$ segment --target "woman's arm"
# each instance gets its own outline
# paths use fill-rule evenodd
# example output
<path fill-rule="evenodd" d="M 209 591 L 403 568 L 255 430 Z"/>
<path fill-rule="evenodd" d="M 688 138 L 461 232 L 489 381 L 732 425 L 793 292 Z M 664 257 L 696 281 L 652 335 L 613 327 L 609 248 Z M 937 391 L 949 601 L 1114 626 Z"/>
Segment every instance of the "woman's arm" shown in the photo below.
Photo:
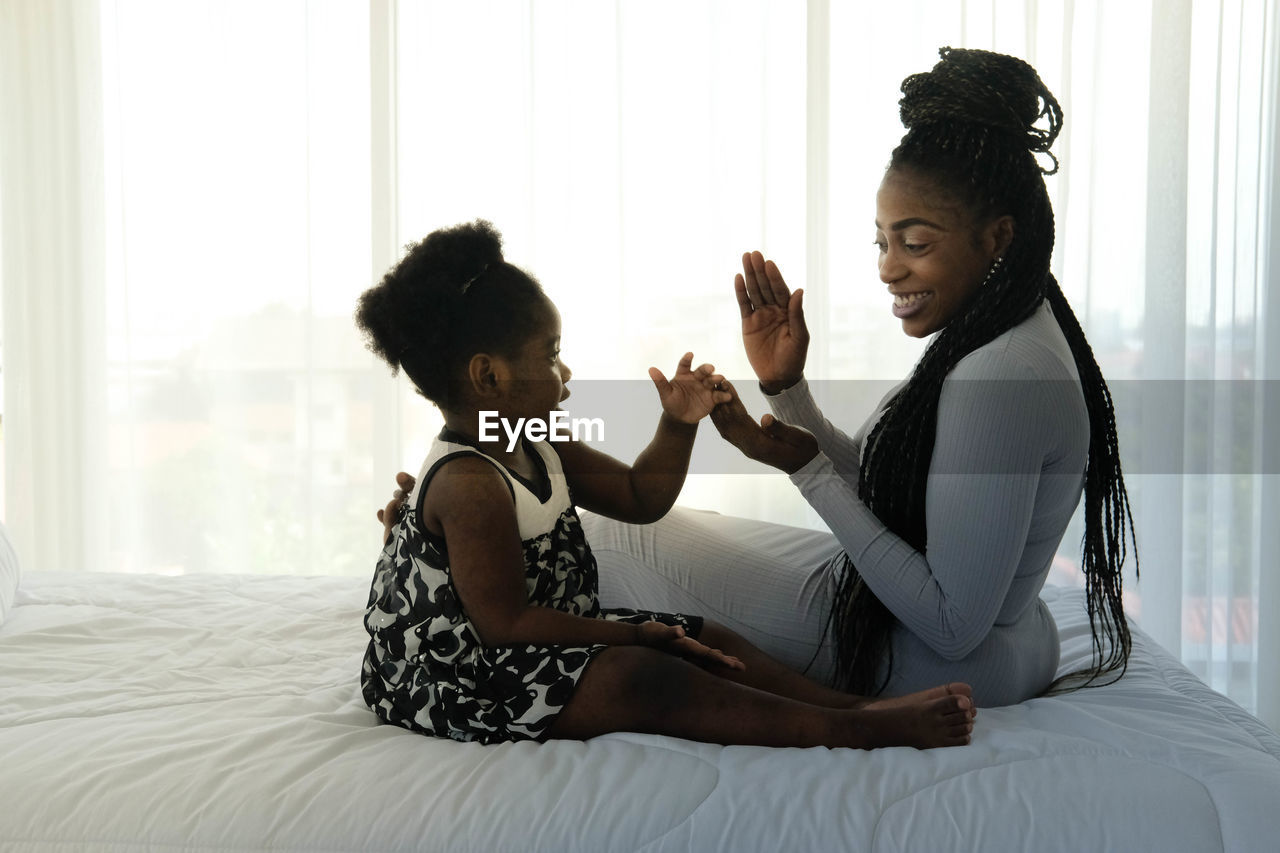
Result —
<path fill-rule="evenodd" d="M 805 379 L 801 378 L 799 382 L 777 394 L 766 394 L 766 398 L 776 418 L 785 423 L 801 427 L 811 433 L 817 441 L 819 449 L 831 460 L 836 470 L 851 482 L 857 482 L 861 461 L 861 448 L 866 435 L 878 419 L 878 414 L 888 402 L 905 384 L 905 380 L 892 388 L 881 400 L 872 414 L 852 437 L 832 424 L 820 410 Z"/>
<path fill-rule="evenodd" d="M 649 645 L 677 654 L 693 656 L 737 668 L 741 663 L 684 635 L 683 628 L 655 622 L 635 624 L 585 617 L 529 603 L 522 546 L 510 492 L 503 478 L 487 460 L 466 455 L 443 466 L 432 479 L 423 502 L 424 523 L 441 530 L 447 544 L 450 572 L 463 608 L 483 644 L 490 647 L 520 645 Z"/>
<path fill-rule="evenodd" d="M 1054 382 L 970 380 L 953 376 L 946 381 L 939 405 L 937 434 L 926 491 L 927 556 L 890 531 L 859 499 L 855 489 L 821 453 L 791 477 L 834 533 L 871 589 L 902 624 L 942 656 L 957 661 L 984 640 L 1002 606 L 1026 545 L 1047 448 L 1053 445 Z M 961 373 L 982 365 L 972 360 Z"/>

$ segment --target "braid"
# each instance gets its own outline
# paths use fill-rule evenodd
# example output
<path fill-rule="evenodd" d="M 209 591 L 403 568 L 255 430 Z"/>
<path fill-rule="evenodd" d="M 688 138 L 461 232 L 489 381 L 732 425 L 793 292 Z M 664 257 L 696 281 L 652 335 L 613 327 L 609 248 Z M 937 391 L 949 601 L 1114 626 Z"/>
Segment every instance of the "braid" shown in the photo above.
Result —
<path fill-rule="evenodd" d="M 984 51 L 943 49 L 934 70 L 905 79 L 900 114 L 908 131 L 893 153 L 889 169 L 913 172 L 952 192 L 979 223 L 1007 213 L 1013 216 L 1018 231 L 1001 264 L 927 347 L 902 390 L 893 398 L 867 438 L 859 474 L 859 497 L 888 528 L 921 553 L 927 552 L 925 493 L 935 438 L 938 404 L 944 379 L 960 359 L 1027 319 L 1047 297 L 1076 360 L 1089 414 L 1091 438 L 1086 476 L 1084 566 L 1095 659 L 1087 681 L 1126 665 L 1131 641 L 1122 610 L 1120 567 L 1125 557 L 1124 525 L 1134 534 L 1121 472 L 1111 398 L 1081 328 L 1048 268 L 1054 241 L 1054 219 L 1042 175 L 1056 173 L 1059 163 L 1048 150 L 1062 127 L 1062 109 L 1030 65 L 1014 58 Z M 852 692 L 873 696 L 883 690 L 892 673 L 891 633 L 897 621 L 864 582 L 847 555 L 842 555 L 842 569 L 828 626 L 836 635 L 836 680 Z M 1035 160 L 1036 153 L 1050 154 L 1052 169 L 1043 169 Z M 1109 653 L 1104 654 L 1098 625 L 1108 641 Z M 1048 118 L 1048 128 L 1033 127 L 1041 118 Z"/>
<path fill-rule="evenodd" d="M 1047 692 L 1058 693 L 1067 685 L 1090 686 L 1105 672 L 1120 670 L 1113 681 L 1124 675 L 1131 647 L 1131 634 L 1123 612 L 1121 567 L 1126 557 L 1125 530 L 1135 543 L 1135 577 L 1139 566 L 1131 511 L 1123 478 L 1112 398 L 1083 331 L 1056 281 L 1050 276 L 1050 303 L 1073 353 L 1081 379 L 1090 423 L 1091 436 L 1085 487 L 1085 531 L 1082 548 L 1086 588 L 1086 603 L 1092 635 L 1094 664 L 1091 669 L 1066 675 L 1054 682 Z M 1105 652 L 1100 632 L 1107 639 Z"/>

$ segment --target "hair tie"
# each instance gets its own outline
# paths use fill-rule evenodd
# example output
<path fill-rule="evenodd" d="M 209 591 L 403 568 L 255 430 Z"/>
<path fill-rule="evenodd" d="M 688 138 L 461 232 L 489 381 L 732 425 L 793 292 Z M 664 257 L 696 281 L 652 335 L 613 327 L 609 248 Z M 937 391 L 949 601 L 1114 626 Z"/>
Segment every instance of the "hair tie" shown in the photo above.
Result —
<path fill-rule="evenodd" d="M 483 268 L 469 279 L 463 282 L 460 289 L 460 293 L 465 295 L 468 290 L 489 268 L 489 264 L 486 263 Z"/>

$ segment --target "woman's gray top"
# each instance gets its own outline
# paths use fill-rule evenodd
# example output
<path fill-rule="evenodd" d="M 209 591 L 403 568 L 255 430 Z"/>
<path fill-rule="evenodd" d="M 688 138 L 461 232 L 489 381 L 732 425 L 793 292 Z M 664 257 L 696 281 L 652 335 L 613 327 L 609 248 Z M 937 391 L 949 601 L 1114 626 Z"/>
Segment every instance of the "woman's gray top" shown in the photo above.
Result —
<path fill-rule="evenodd" d="M 894 671 L 885 694 L 896 695 L 953 680 L 969 681 L 981 706 L 1012 704 L 1038 694 L 1053 679 L 1059 659 L 1059 640 L 1051 615 L 1038 596 L 1060 542 L 1082 494 L 1090 437 L 1088 416 L 1072 353 L 1046 301 L 1025 321 L 962 359 L 944 380 L 938 407 L 936 436 L 926 490 L 927 552 L 917 551 L 883 525 L 856 495 L 862 442 L 879 417 L 885 400 L 852 438 L 833 426 L 820 412 L 805 381 L 769 399 L 776 417 L 814 433 L 821 453 L 790 477 L 835 535 L 871 589 L 899 620 L 894 636 Z"/>

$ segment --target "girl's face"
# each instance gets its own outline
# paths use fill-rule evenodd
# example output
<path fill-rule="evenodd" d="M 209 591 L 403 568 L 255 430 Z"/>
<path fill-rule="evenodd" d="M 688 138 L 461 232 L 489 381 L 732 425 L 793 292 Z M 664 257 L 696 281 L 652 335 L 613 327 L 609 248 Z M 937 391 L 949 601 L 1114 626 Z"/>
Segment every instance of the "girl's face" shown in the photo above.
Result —
<path fill-rule="evenodd" d="M 980 229 L 960 204 L 952 203 L 933 183 L 906 172 L 889 170 L 877 192 L 875 241 L 880 250 L 878 262 L 880 277 L 893 295 L 892 314 L 901 320 L 904 333 L 921 338 L 940 330 L 958 314 L 980 286 L 1003 246 L 999 234 L 1001 222 L 1011 229 L 1011 219 L 1005 216 Z"/>
<path fill-rule="evenodd" d="M 560 314 L 548 300 L 532 332 L 521 347 L 508 361 L 511 383 L 508 389 L 507 407 L 513 410 L 503 414 L 507 417 L 533 417 L 544 419 L 570 395 L 566 385 L 572 374 L 568 366 L 561 360 L 559 355 L 561 327 Z"/>

